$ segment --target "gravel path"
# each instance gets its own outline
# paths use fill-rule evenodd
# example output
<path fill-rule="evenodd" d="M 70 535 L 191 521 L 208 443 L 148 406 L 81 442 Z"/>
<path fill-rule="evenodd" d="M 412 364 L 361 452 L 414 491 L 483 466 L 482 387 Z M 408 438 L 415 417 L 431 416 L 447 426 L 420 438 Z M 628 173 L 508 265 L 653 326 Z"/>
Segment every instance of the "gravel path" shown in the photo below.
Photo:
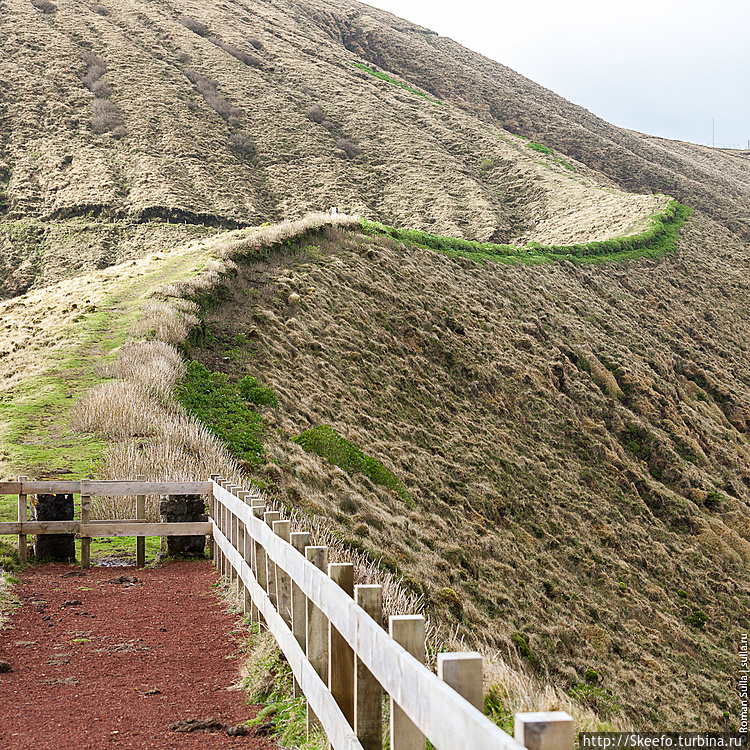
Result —
<path fill-rule="evenodd" d="M 67 565 L 41 565 L 25 569 L 15 590 L 22 603 L 11 615 L 9 625 L 0 631 L 0 661 L 8 662 L 13 671 L 0 674 L 0 746 L 6 750 L 60 750 L 116 748 L 248 748 L 266 750 L 276 746 L 269 739 L 250 736 L 231 737 L 223 731 L 182 733 L 169 728 L 180 721 L 213 718 L 230 727 L 253 717 L 259 707 L 248 705 L 244 692 L 236 689 L 242 637 L 235 616 L 226 612 L 211 586 L 218 578 L 208 562 L 178 562 L 154 569 L 94 568 L 85 572 Z"/>

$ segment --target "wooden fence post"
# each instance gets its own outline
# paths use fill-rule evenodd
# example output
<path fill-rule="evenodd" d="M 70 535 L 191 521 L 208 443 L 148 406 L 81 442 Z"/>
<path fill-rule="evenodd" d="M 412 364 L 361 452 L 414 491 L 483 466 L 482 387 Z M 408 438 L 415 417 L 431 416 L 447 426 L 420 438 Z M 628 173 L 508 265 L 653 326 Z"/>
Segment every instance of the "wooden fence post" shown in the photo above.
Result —
<path fill-rule="evenodd" d="M 237 548 L 241 556 L 246 562 L 250 563 L 247 554 L 250 548 L 246 541 L 247 537 L 245 523 L 238 519 L 238 539 Z M 251 614 L 251 599 L 249 591 L 243 582 L 241 576 L 238 575 L 238 594 L 241 594 L 244 615 Z M 244 490 L 240 490 L 237 494 L 238 498 L 247 505 L 250 493 Z"/>
<path fill-rule="evenodd" d="M 81 507 L 80 518 L 82 526 L 90 523 L 90 496 L 88 493 L 88 480 L 81 480 Z M 90 549 L 91 537 L 81 534 L 81 567 L 84 569 L 90 569 Z"/>
<path fill-rule="evenodd" d="M 256 580 L 264 591 L 268 590 L 266 571 L 266 558 L 265 549 L 257 540 L 254 544 L 254 571 Z M 260 520 L 262 520 L 265 512 L 265 505 L 261 506 L 252 506 L 253 515 Z M 260 623 L 264 620 L 258 610 L 258 622 Z"/>
<path fill-rule="evenodd" d="M 145 544 L 146 540 L 144 536 L 136 536 L 136 568 L 143 568 L 145 565 Z M 146 517 L 145 512 L 145 504 L 146 496 L 139 493 L 136 497 L 136 514 L 135 516 L 138 521 L 145 521 Z M 136 482 L 144 482 L 146 479 L 146 475 L 136 475 Z"/>
<path fill-rule="evenodd" d="M 255 517 L 262 518 L 265 511 L 265 501 L 261 498 L 256 498 L 251 499 L 251 510 Z M 251 538 L 250 545 L 251 566 L 255 579 L 260 583 L 258 576 L 258 569 L 256 555 L 256 546 Z M 262 624 L 263 618 L 257 606 L 253 603 L 251 609 L 251 618 L 254 623 Z M 256 508 L 260 510 L 256 513 Z"/>
<path fill-rule="evenodd" d="M 355 663 L 353 650 L 333 625 L 329 625 L 329 689 L 349 724 L 353 729 L 355 717 L 354 705 L 355 691 Z M 328 565 L 328 573 L 331 579 L 343 589 L 350 598 L 354 596 L 354 566 L 350 563 L 335 563 Z"/>
<path fill-rule="evenodd" d="M 209 514 L 215 524 L 217 517 L 217 500 L 212 490 L 209 502 Z M 209 558 L 213 560 L 215 567 L 217 564 L 217 546 L 212 534 L 211 543 L 209 547 Z M 211 474 L 209 479 L 213 482 L 218 482 L 219 475 L 215 474 Z"/>
<path fill-rule="evenodd" d="M 460 652 L 458 653 L 439 653 L 437 660 L 437 669 L 438 677 L 448 684 L 477 709 L 482 712 L 484 707 L 483 694 L 483 683 L 482 656 L 475 652 Z"/>
<path fill-rule="evenodd" d="M 307 602 L 306 597 L 297 584 L 292 579 L 291 588 L 292 633 L 305 654 L 306 652 L 306 622 Z M 290 543 L 300 554 L 305 555 L 305 548 L 310 544 L 310 534 L 306 532 L 292 532 L 290 536 Z M 294 682 L 294 696 L 299 697 L 302 693 L 295 677 Z"/>
<path fill-rule="evenodd" d="M 239 531 L 238 524 L 238 519 L 233 512 L 228 511 L 228 535 L 230 543 L 234 549 L 238 549 L 238 535 Z M 229 580 L 230 584 L 236 582 L 238 578 L 237 572 L 231 564 L 229 564 Z M 241 487 L 234 485 L 230 485 L 227 489 L 232 494 L 236 496 Z"/>
<path fill-rule="evenodd" d="M 402 616 L 391 616 L 389 620 L 389 635 L 421 663 L 425 663 L 425 618 L 420 615 L 404 615 Z M 408 717 L 391 698 L 390 703 L 390 750 L 425 750 L 426 745 L 424 736 Z"/>
<path fill-rule="evenodd" d="M 266 569 L 267 591 L 272 603 L 274 607 L 278 610 L 278 605 L 276 591 L 276 566 L 266 555 Z M 273 522 L 280 520 L 280 513 L 276 511 L 268 511 L 264 513 L 264 521 L 273 531 Z"/>
<path fill-rule="evenodd" d="M 328 620 L 313 602 L 309 600 L 307 601 L 306 652 L 307 658 L 326 686 L 328 683 Z M 328 560 L 328 547 L 310 546 L 305 548 L 306 559 L 322 571 L 326 571 Z M 307 723 L 308 737 L 313 728 L 321 725 L 308 703 L 307 708 Z"/>
<path fill-rule="evenodd" d="M 22 492 L 18 496 L 17 515 L 19 524 L 28 521 L 28 513 L 27 494 Z M 18 534 L 18 549 L 19 559 L 22 564 L 27 562 L 27 534 Z M 27 481 L 27 476 L 19 476 L 17 480 L 21 483 Z"/>
<path fill-rule="evenodd" d="M 276 590 L 277 608 L 285 623 L 290 627 L 292 622 L 291 615 L 291 595 L 290 576 L 276 566 Z M 290 542 L 291 522 L 288 520 L 279 520 L 273 522 L 272 528 L 275 534 L 288 543 Z"/>
<path fill-rule="evenodd" d="M 573 750 L 575 733 L 573 717 L 565 712 L 545 712 L 523 713 L 516 714 L 514 718 L 514 738 L 521 744 L 530 750 Z"/>
<path fill-rule="evenodd" d="M 382 750 L 382 702 L 383 690 L 379 683 L 363 663 L 357 657 L 355 673 L 355 732 L 364 750 Z M 378 585 L 357 585 L 355 589 L 355 600 L 378 625 L 382 625 L 382 587 Z"/>

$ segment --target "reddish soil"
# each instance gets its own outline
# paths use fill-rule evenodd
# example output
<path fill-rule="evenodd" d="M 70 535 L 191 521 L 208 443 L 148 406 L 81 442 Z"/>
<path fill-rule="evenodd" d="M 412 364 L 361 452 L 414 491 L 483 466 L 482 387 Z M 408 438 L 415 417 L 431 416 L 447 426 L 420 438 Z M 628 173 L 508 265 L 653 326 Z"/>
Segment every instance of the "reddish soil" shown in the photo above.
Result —
<path fill-rule="evenodd" d="M 78 568 L 55 564 L 31 567 L 22 573 L 15 590 L 23 605 L 12 612 L 10 624 L 0 631 L 0 660 L 9 662 L 14 671 L 0 674 L 0 746 L 5 750 L 61 750 L 115 748 L 242 748 L 266 750 L 276 746 L 268 739 L 251 736 L 232 737 L 223 732 L 181 733 L 169 729 L 180 720 L 213 718 L 230 727 L 255 716 L 258 708 L 247 703 L 244 692 L 236 689 L 242 637 L 236 616 L 228 613 L 211 586 L 218 577 L 208 562 L 176 562 L 154 569 L 94 568 L 77 577 Z M 138 583 L 115 583 L 120 576 L 135 577 Z"/>

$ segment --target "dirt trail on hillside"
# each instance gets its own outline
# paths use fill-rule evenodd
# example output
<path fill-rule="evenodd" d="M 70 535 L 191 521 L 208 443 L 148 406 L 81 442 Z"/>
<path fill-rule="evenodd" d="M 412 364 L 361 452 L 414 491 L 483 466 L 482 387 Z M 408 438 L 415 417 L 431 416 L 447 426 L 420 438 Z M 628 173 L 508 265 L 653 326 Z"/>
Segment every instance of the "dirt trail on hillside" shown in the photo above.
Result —
<path fill-rule="evenodd" d="M 0 746 L 9 750 L 76 748 L 249 748 L 263 750 L 275 747 L 269 740 L 252 736 L 229 737 L 224 731 L 179 733 L 169 727 L 183 720 L 214 718 L 226 726 L 233 726 L 255 715 L 258 708 L 247 703 L 244 692 L 235 688 L 242 637 L 234 615 L 226 613 L 211 588 L 217 577 L 209 563 L 185 562 L 154 569 L 94 568 L 81 575 L 78 568 L 58 564 L 32 567 L 22 573 L 15 591 L 22 604 L 11 614 L 9 625 L 0 631 L 0 661 L 9 662 L 13 671 L 0 674 Z"/>

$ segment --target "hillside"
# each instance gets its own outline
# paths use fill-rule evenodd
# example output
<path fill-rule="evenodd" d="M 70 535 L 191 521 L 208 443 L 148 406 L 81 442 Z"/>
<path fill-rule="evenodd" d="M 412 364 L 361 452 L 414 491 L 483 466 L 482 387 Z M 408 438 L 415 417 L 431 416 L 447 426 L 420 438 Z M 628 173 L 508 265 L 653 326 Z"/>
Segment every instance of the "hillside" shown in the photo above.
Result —
<path fill-rule="evenodd" d="M 519 139 L 451 89 L 417 71 L 399 69 L 401 56 L 432 60 L 435 76 L 456 66 L 456 45 L 419 29 L 403 29 L 399 20 L 355 3 L 346 10 L 323 3 L 254 2 L 216 5 L 118 0 L 95 6 L 72 0 L 36 7 L 27 0 L 3 0 L 0 36 L 5 53 L 0 65 L 3 100 L 0 118 L 0 295 L 11 296 L 82 271 L 106 267 L 223 228 L 256 224 L 334 207 L 373 219 L 473 239 L 506 242 L 582 242 L 635 232 L 663 205 L 661 184 L 639 185 L 637 196 L 576 160 L 579 154 L 530 148 L 532 132 Z M 401 42 L 392 58 L 352 43 L 353 28 L 370 41 L 395 35 Z M 462 75 L 474 75 L 470 86 L 458 81 L 467 96 L 488 78 L 487 61 L 473 54 Z M 493 86 L 519 77 L 492 63 Z"/>
<path fill-rule="evenodd" d="M 423 598 L 442 631 L 520 659 L 527 671 L 633 729 L 730 730 L 738 720 L 736 641 L 750 626 L 750 317 L 750 157 L 620 130 L 504 67 L 429 31 L 356 2 L 229 0 L 219 3 L 116 0 L 93 6 L 76 0 L 0 0 L 0 87 L 0 373 L 0 474 L 122 473 L 124 456 L 135 475 L 154 441 L 152 428 L 102 439 L 71 430 L 73 403 L 107 373 L 100 365 L 130 337 L 154 336 L 138 311 L 192 294 L 202 316 L 183 354 L 237 383 L 249 374 L 275 393 L 279 404 L 261 407 L 263 452 L 243 465 L 273 500 L 326 519 L 346 546 L 367 552 Z M 333 206 L 386 224 L 481 241 L 569 245 L 640 233 L 671 195 L 695 209 L 672 252 L 594 264 L 580 258 L 521 264 L 450 255 L 355 226 L 317 229 L 263 244 L 246 228 Z M 391 472 L 391 488 L 302 448 L 328 426 Z"/>

